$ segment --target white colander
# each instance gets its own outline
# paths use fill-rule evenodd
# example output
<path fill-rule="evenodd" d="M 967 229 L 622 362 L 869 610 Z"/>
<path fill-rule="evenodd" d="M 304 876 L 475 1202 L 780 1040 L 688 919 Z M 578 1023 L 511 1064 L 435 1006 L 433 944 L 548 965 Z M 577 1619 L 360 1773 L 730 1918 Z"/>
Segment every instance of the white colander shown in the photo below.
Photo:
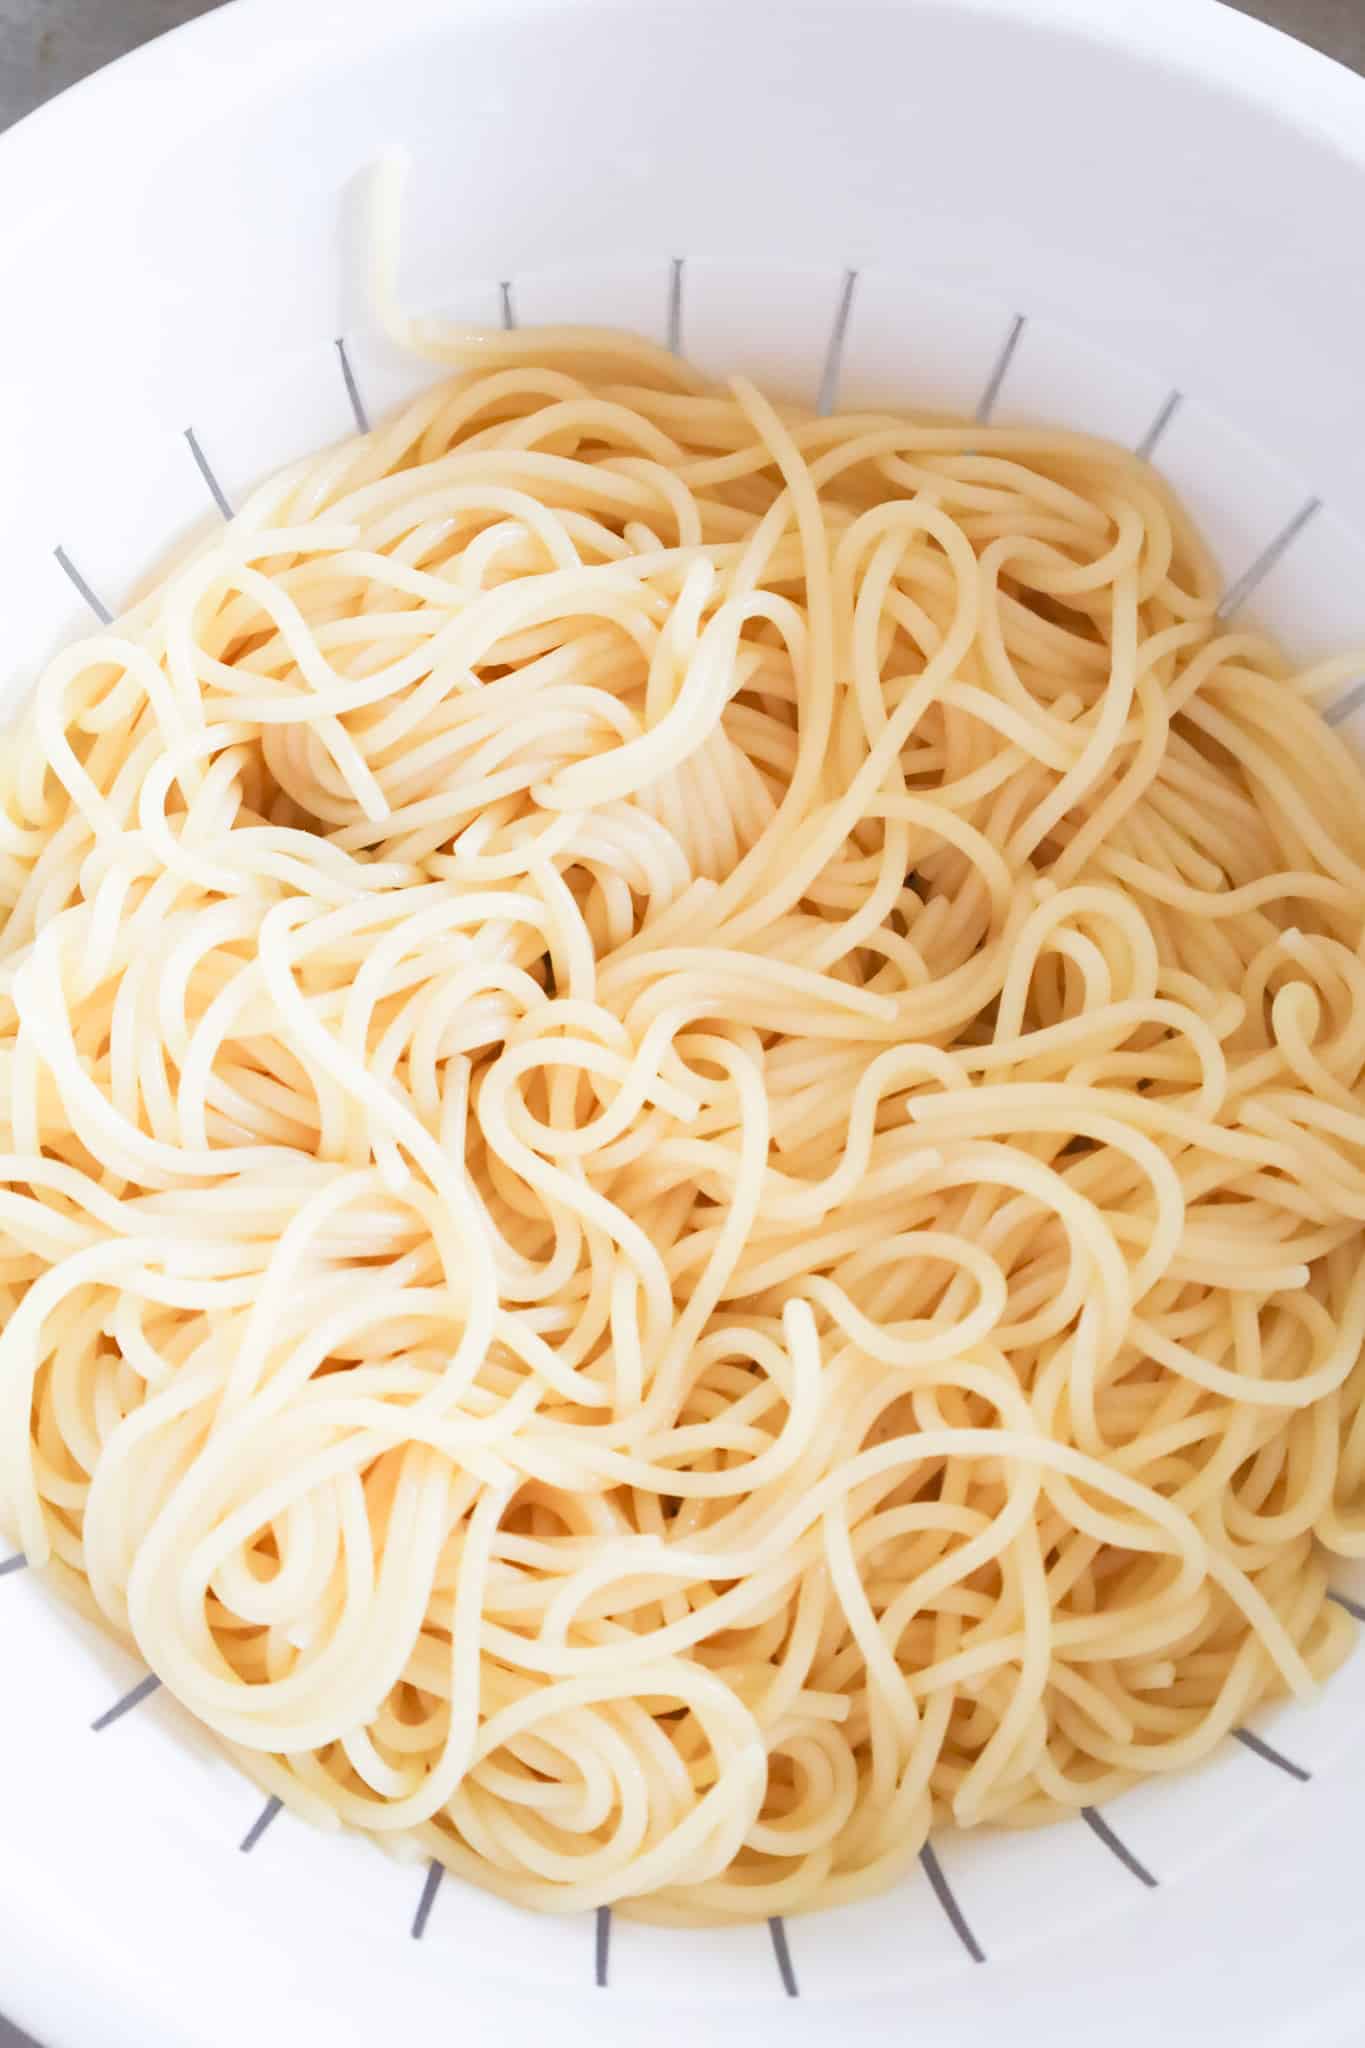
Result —
<path fill-rule="evenodd" d="M 231 505 L 258 474 L 379 414 L 431 374 L 388 351 L 369 323 L 355 241 L 356 181 L 384 149 L 406 143 L 415 160 L 401 288 L 409 305 L 480 321 L 607 321 L 680 343 L 700 365 L 829 402 L 889 399 L 1086 428 L 1150 450 L 1221 552 L 1231 595 L 1307 656 L 1365 638 L 1365 83 L 1208 0 L 894 0 L 885 5 L 633 0 L 240 0 L 69 95 L 0 142 L 0 653 L 15 703 L 50 647 L 123 597 L 167 543 Z M 1365 1649 L 1315 1703 L 1268 1716 L 1195 1775 L 1145 1786 L 1067 1828 L 943 1840 L 910 1882 L 872 1904 L 765 1926 L 691 1934 L 593 1916 L 540 1919 L 267 1807 L 134 1662 L 60 1613 L 38 1577 L 0 1555 L 0 2004 L 48 2040 L 75 2048 L 477 2043 L 927 2044 L 1339 2043 L 1365 2040 L 1357 1843 L 1365 1829 Z M 1334 710 L 1365 738 L 1365 679 Z M 1365 1599 L 1365 1577 L 1340 1572 L 1338 1595 Z"/>

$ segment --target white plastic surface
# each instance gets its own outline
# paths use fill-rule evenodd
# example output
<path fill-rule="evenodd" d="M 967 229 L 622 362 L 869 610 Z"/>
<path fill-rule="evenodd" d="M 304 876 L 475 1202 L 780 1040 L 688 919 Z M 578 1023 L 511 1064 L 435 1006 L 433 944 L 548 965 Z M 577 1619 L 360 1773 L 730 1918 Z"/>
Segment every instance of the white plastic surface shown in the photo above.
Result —
<path fill-rule="evenodd" d="M 992 388 L 995 420 L 1059 420 L 1139 444 L 1172 399 L 1156 455 L 1204 521 L 1230 579 L 1241 577 L 1311 499 L 1323 503 L 1246 603 L 1310 657 L 1365 631 L 1365 273 L 1355 228 L 1365 206 L 1365 84 L 1206 0 L 863 0 L 775 9 L 765 1 L 241 0 L 92 82 L 0 142 L 0 662 L 14 703 L 45 651 L 82 615 L 58 545 L 104 603 L 116 607 L 167 544 L 219 515 L 185 436 L 189 427 L 230 503 L 263 470 L 352 426 L 338 338 L 372 417 L 431 377 L 376 336 L 356 280 L 356 185 L 381 148 L 406 142 L 416 159 L 401 286 L 410 305 L 485 321 L 554 319 L 625 323 L 665 339 L 676 259 L 683 344 L 709 369 L 746 371 L 811 400 L 820 392 L 849 272 L 856 272 L 836 353 L 839 400 L 974 412 Z M 973 1961 L 920 1868 L 887 1898 L 787 1925 L 782 1955 L 765 1926 L 696 1935 L 614 1921 L 598 1988 L 599 1930 L 591 1916 L 542 1922 L 445 1880 L 415 1941 L 425 1870 L 280 1816 L 241 1854 L 263 1800 L 157 1694 L 96 1736 L 89 1724 L 139 1680 L 138 1667 L 59 1613 L 29 1573 L 0 1573 L 0 1996 L 55 2048 L 290 2048 L 301 2039 L 354 2048 L 389 2037 L 624 2048 L 662 2029 L 679 2048 L 914 2040 L 927 2048 L 1211 2041 L 1312 2048 L 1365 2039 L 1355 1845 L 1365 1828 L 1365 1648 L 1320 1701 L 1255 1723 L 1308 1782 L 1231 1743 L 1202 1773 L 1126 1794 L 1105 1818 L 1160 1884 L 1148 1890 L 1087 1827 L 940 1843 L 942 1869 L 986 1961 Z"/>

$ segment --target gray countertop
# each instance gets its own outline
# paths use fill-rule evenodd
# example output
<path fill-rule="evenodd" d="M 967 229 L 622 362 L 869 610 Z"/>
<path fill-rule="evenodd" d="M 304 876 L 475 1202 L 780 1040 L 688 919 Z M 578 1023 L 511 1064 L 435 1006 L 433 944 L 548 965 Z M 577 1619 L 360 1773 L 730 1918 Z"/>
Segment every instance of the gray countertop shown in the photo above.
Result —
<path fill-rule="evenodd" d="M 161 32 L 211 10 L 219 0 L 0 0 L 0 129 L 68 85 Z M 1237 0 L 1244 11 L 1291 33 L 1365 72 L 1365 5 L 1362 0 Z M 34 2048 L 27 2038 L 0 2018 L 0 2048 Z"/>
<path fill-rule="evenodd" d="M 0 0 L 0 129 L 68 85 L 165 30 L 211 10 L 218 0 Z"/>

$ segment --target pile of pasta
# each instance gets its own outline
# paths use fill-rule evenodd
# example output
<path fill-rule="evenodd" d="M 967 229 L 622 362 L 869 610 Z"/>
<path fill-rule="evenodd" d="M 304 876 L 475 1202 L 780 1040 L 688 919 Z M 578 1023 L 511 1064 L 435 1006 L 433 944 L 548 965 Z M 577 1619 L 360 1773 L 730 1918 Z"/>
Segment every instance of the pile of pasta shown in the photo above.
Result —
<path fill-rule="evenodd" d="M 1088 438 L 867 413 L 821 418 L 739 382 L 718 390 L 648 343 L 556 329 L 458 340 L 456 374 L 378 429 L 285 471 L 120 619 L 57 658 L 0 764 L 0 1523 L 293 1810 L 365 1829 L 528 1905 L 712 1922 L 846 1902 L 893 1882 L 938 1825 L 1048 1821 L 1205 1756 L 1264 1699 L 1309 1690 L 1349 1648 L 1351 1621 L 1328 1597 L 1328 1556 L 1364 1554 L 1365 782 L 1315 706 L 1353 671 L 1346 660 L 1299 674 L 1266 638 L 1218 618 L 1211 560 L 1151 470 Z"/>

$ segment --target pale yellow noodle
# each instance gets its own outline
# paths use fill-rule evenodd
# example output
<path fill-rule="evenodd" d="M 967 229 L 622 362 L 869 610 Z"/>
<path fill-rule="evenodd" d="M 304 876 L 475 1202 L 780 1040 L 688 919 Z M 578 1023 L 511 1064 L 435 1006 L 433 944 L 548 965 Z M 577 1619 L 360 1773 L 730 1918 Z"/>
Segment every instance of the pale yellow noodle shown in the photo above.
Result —
<path fill-rule="evenodd" d="M 1345 1655 L 1351 1623 L 1327 1598 L 1327 1555 L 1365 1556 L 1365 781 L 1316 711 L 1350 665 L 1295 673 L 1265 638 L 1218 624 L 1213 570 L 1178 506 L 1135 458 L 1084 437 L 867 414 L 821 419 L 739 384 L 716 391 L 659 348 L 586 329 L 473 336 L 405 321 L 384 258 L 377 293 L 395 331 L 457 369 L 397 418 L 260 488 L 226 529 L 122 619 L 56 659 L 0 769 L 0 1523 L 300 1815 L 370 1829 L 527 1905 L 721 1921 L 851 1901 L 896 1879 L 937 1824 L 1035 1824 L 1202 1757 L 1263 1700 L 1309 1689 Z"/>

